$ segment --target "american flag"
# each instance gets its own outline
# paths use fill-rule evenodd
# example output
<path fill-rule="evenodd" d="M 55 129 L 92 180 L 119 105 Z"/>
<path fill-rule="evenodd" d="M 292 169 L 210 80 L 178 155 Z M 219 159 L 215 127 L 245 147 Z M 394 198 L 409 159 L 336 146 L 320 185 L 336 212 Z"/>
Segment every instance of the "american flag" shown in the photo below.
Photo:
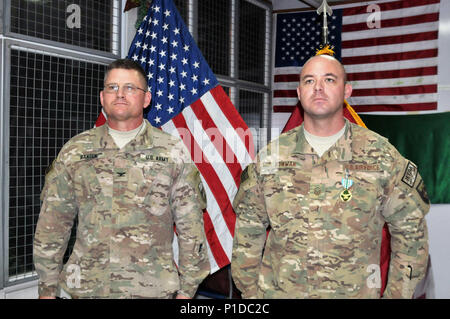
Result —
<path fill-rule="evenodd" d="M 333 16 L 328 18 L 329 40 L 334 47 L 336 57 L 344 64 L 349 80 L 353 87 L 352 96 L 347 100 L 356 112 L 437 110 L 437 58 L 438 54 L 439 0 L 398 0 L 396 1 L 375 1 L 362 6 L 349 7 L 342 9 L 333 9 Z M 315 12 L 297 12 L 293 13 L 277 14 L 275 62 L 273 90 L 273 104 L 275 112 L 291 112 L 298 102 L 296 88 L 298 86 L 300 70 L 306 60 L 314 55 L 321 42 L 322 20 Z"/>
<path fill-rule="evenodd" d="M 208 242 L 208 252 L 212 273 L 229 264 L 231 259 L 235 222 L 235 214 L 231 204 L 239 187 L 241 171 L 252 161 L 254 154 L 253 139 L 245 123 L 218 82 L 185 25 L 172 0 L 154 0 L 140 25 L 129 49 L 128 58 L 139 62 L 147 74 L 148 88 L 152 95 L 150 109 L 146 116 L 152 125 L 181 138 L 190 151 L 193 160 L 200 172 L 207 198 L 207 208 L 203 214 L 205 231 Z M 174 244 L 175 260 L 177 255 L 176 239 Z"/>

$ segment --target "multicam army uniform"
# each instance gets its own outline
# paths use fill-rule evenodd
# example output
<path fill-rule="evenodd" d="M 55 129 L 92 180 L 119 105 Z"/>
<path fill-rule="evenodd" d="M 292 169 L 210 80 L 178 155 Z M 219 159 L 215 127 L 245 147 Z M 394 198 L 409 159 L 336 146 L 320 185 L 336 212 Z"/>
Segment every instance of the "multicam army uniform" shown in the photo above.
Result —
<path fill-rule="evenodd" d="M 240 189 L 234 200 L 234 206 L 237 216 L 232 259 L 232 275 L 244 298 L 380 298 L 380 245 L 383 225 L 387 221 L 392 237 L 391 245 L 392 253 L 387 286 L 383 297 L 411 298 L 416 285 L 424 277 L 428 254 L 427 230 L 424 215 L 429 211 L 429 203 L 423 183 L 415 165 L 407 160 L 384 138 L 371 131 L 346 121 L 346 128 L 343 136 L 320 158 L 305 139 L 303 125 L 282 135 L 259 153 L 257 159 L 242 173 Z M 266 229 L 271 227 L 266 241 Z M 340 196 L 345 190 L 347 184 L 347 195 Z M 354 183 L 349 187 L 348 179 Z"/>
<path fill-rule="evenodd" d="M 145 130 L 121 149 L 116 146 L 105 125 L 82 133 L 72 139 L 64 146 L 46 177 L 46 181 L 42 194 L 43 202 L 34 240 L 34 259 L 36 271 L 39 275 L 39 295 L 44 296 L 55 295 L 58 285 L 74 297 L 116 298 L 169 297 L 176 292 L 192 297 L 201 282 L 209 271 L 202 217 L 202 210 L 205 206 L 205 199 L 198 171 L 180 142 L 146 122 Z M 78 216 L 76 241 L 71 256 L 63 267 L 62 260 L 74 220 Z M 172 241 L 175 221 L 179 244 L 179 255 L 178 270 L 173 260 Z"/>

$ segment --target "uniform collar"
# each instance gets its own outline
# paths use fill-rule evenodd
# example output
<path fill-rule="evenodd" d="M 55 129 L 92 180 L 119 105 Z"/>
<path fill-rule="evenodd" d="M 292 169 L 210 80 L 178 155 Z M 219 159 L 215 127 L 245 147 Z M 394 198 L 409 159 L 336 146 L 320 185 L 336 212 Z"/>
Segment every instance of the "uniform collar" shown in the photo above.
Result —
<path fill-rule="evenodd" d="M 344 133 L 330 149 L 325 152 L 321 158 L 322 159 L 328 161 L 328 160 L 349 161 L 352 159 L 352 126 L 350 122 L 345 118 L 345 123 L 346 127 Z M 304 124 L 302 124 L 299 129 L 296 138 L 295 149 L 294 147 L 293 153 L 305 155 L 318 155 L 311 146 L 310 146 L 305 137 L 304 130 Z"/>
<path fill-rule="evenodd" d="M 147 119 L 144 119 L 146 125 L 143 131 L 139 134 L 120 150 L 126 152 L 135 151 L 139 150 L 146 149 L 153 146 L 153 131 L 154 129 Z M 100 139 L 100 147 L 106 149 L 116 149 L 119 147 L 115 143 L 113 139 L 108 132 L 108 128 L 106 124 L 99 127 L 97 132 Z"/>
<path fill-rule="evenodd" d="M 144 119 L 145 125 L 145 127 L 143 131 L 139 134 L 124 147 L 125 150 L 129 151 L 133 151 L 147 149 L 153 146 L 153 133 L 152 131 L 157 128 L 152 127 L 152 126 L 147 119 Z"/>

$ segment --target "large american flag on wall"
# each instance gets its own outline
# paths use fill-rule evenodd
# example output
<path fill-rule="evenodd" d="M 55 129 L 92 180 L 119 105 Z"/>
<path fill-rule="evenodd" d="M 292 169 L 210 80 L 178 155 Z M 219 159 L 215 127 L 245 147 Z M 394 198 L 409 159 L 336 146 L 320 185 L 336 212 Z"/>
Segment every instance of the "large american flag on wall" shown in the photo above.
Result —
<path fill-rule="evenodd" d="M 329 18 L 329 40 L 336 52 L 335 56 L 342 61 L 348 74 L 348 79 L 353 87 L 352 95 L 348 100 L 349 104 L 358 112 L 387 111 L 412 111 L 437 109 L 437 60 L 438 52 L 439 0 L 398 0 L 396 1 L 375 1 L 362 5 L 333 10 L 333 16 Z M 300 70 L 306 60 L 314 55 L 321 42 L 322 18 L 315 12 L 277 13 L 275 63 L 273 89 L 273 106 L 275 112 L 291 112 L 298 102 L 296 88 L 298 86 Z"/>
<path fill-rule="evenodd" d="M 235 214 L 232 207 L 232 202 L 239 186 L 241 172 L 251 161 L 254 156 L 254 148 L 252 136 L 243 120 L 218 82 L 185 25 L 172 0 L 154 0 L 136 33 L 129 50 L 128 57 L 140 63 L 147 74 L 148 87 L 152 95 L 150 109 L 146 116 L 152 125 L 181 138 L 190 151 L 193 160 L 200 172 L 207 198 L 207 208 L 203 215 L 206 236 L 208 241 L 208 253 L 211 266 L 211 273 L 229 264 L 231 259 L 235 222 Z M 174 244 L 175 260 L 178 248 L 175 239 Z"/>

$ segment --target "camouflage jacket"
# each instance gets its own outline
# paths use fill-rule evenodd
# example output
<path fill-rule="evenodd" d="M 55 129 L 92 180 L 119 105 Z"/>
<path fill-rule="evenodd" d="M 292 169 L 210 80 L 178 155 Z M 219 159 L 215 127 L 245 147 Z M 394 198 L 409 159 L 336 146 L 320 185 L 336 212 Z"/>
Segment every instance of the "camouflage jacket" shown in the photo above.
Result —
<path fill-rule="evenodd" d="M 201 282 L 209 272 L 209 263 L 206 251 L 206 241 L 203 227 L 202 210 L 205 206 L 205 199 L 199 174 L 181 141 L 153 127 L 147 121 L 145 130 L 122 148 L 118 148 L 107 131 L 106 125 L 83 132 L 65 144 L 46 176 L 45 185 L 41 195 L 43 201 L 34 240 L 34 264 L 39 277 L 39 295 L 44 296 L 56 295 L 58 285 L 74 297 L 113 298 L 167 297 L 176 292 L 192 297 Z M 67 246 L 73 224 L 77 216 L 78 220 L 75 245 L 69 259 L 63 266 L 63 256 Z M 174 222 L 177 230 L 179 249 L 178 270 L 174 260 L 172 244 L 174 236 Z"/>
<path fill-rule="evenodd" d="M 401 156 L 397 150 L 384 138 L 373 132 L 346 121 L 345 133 L 320 159 L 304 137 L 303 125 L 281 135 L 261 150 L 256 159 L 242 174 L 240 187 L 233 204 L 237 217 L 232 256 L 232 275 L 244 298 L 379 298 L 381 285 L 380 272 L 380 250 L 383 224 L 387 222 L 392 236 L 391 245 L 392 252 L 387 286 L 383 297 L 390 298 L 411 298 L 417 283 L 424 277 L 428 254 L 428 238 L 424 215 L 429 211 L 429 202 L 424 185 L 415 165 Z M 266 230 L 270 226 L 268 237 Z"/>

